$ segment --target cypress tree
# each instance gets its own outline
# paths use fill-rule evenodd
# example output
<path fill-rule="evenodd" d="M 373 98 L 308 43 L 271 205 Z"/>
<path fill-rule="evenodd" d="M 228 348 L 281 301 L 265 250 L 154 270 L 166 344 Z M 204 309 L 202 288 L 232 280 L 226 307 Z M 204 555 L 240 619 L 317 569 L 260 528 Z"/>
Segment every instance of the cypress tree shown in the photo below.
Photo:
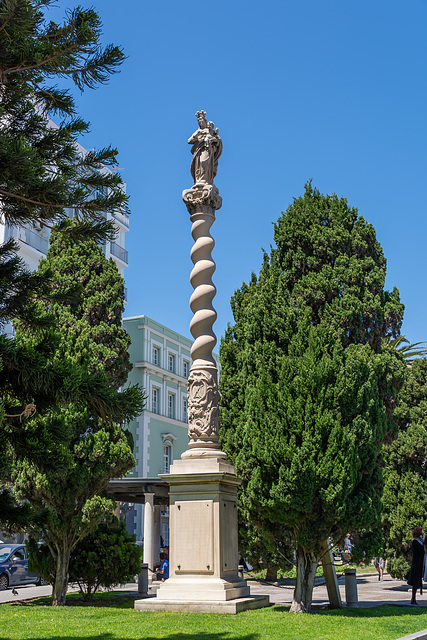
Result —
<path fill-rule="evenodd" d="M 228 328 L 221 346 L 221 407 L 222 445 L 233 461 L 242 480 L 239 503 L 242 526 L 249 521 L 261 532 L 273 532 L 278 545 L 277 530 L 283 529 L 282 539 L 293 538 L 297 560 L 297 580 L 292 607 L 292 611 L 310 611 L 315 573 L 325 539 L 339 540 L 349 527 L 364 528 L 378 523 L 381 512 L 381 485 L 380 446 L 387 433 L 396 390 L 401 382 L 403 364 L 393 351 L 382 347 L 385 336 L 395 337 L 399 333 L 403 312 L 397 289 L 390 293 L 384 290 L 386 262 L 373 228 L 342 198 L 321 194 L 308 183 L 303 197 L 296 198 L 274 226 L 275 245 L 268 256 L 265 252 L 261 272 L 237 291 L 232 299 L 234 325 Z"/>
<path fill-rule="evenodd" d="M 74 367 L 84 368 L 89 375 L 101 377 L 109 387 L 112 401 L 118 403 L 118 410 L 114 416 L 99 417 L 92 409 L 90 396 L 85 407 L 74 402 L 53 406 L 31 422 L 34 427 L 33 437 L 49 449 L 51 458 L 48 464 L 27 458 L 16 460 L 12 476 L 17 497 L 28 500 L 37 513 L 45 512 L 46 518 L 42 528 L 42 537 L 49 549 L 55 566 L 55 578 L 52 591 L 54 605 L 64 605 L 68 581 L 68 567 L 70 555 L 77 542 L 95 528 L 105 514 L 114 508 L 114 502 L 105 495 L 109 479 L 123 475 L 135 464 L 128 435 L 118 423 L 129 421 L 142 410 L 143 396 L 137 387 L 131 387 L 122 392 L 117 390 L 125 381 L 130 368 L 128 352 L 129 336 L 121 326 L 124 292 L 124 283 L 113 260 L 107 260 L 91 233 L 90 225 L 74 220 L 68 220 L 52 232 L 50 249 L 46 259 L 39 264 L 40 275 L 50 269 L 53 288 L 62 295 L 62 300 L 51 304 L 48 312 L 57 319 L 59 338 L 51 363 L 65 362 L 72 372 Z M 31 343 L 34 335 L 28 328 L 22 327 L 17 333 L 17 344 Z M 57 424 L 63 436 L 61 443 L 53 443 L 50 436 L 51 426 Z M 82 288 L 79 298 L 75 300 L 75 282 Z"/>
<path fill-rule="evenodd" d="M 402 578 L 410 568 L 412 531 L 416 526 L 427 527 L 427 497 L 425 489 L 427 478 L 427 359 L 423 358 L 412 362 L 407 371 L 405 382 L 399 394 L 394 417 L 397 427 L 397 435 L 393 441 L 386 444 L 384 454 L 385 461 L 384 474 L 384 501 L 383 524 L 388 571 L 393 577 Z"/>

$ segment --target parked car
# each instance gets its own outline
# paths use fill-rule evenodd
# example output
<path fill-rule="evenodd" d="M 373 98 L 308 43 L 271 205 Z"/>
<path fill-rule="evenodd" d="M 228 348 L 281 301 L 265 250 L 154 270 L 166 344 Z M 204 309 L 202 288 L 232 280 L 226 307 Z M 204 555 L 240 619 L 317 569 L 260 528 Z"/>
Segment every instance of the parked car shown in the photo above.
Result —
<path fill-rule="evenodd" d="M 28 552 L 25 545 L 13 544 L 6 544 L 4 543 L 0 545 L 0 590 L 5 590 L 9 587 L 17 586 L 32 583 L 37 585 L 46 584 L 38 574 L 29 572 L 28 567 Z"/>

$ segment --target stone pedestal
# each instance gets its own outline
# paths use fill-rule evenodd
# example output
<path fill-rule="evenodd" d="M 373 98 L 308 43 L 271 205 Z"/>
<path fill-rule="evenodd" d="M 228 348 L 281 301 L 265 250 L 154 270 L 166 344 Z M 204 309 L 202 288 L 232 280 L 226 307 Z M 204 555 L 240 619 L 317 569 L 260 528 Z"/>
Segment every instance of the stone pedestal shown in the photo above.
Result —
<path fill-rule="evenodd" d="M 250 590 L 246 583 L 238 574 L 237 505 L 237 488 L 240 483 L 235 474 L 233 465 L 225 458 L 207 458 L 175 460 L 170 474 L 161 477 L 170 485 L 170 577 L 158 589 L 156 598 L 136 601 L 135 610 L 208 611 L 236 613 L 245 609 L 263 607 L 269 604 L 269 596 L 250 596 Z"/>

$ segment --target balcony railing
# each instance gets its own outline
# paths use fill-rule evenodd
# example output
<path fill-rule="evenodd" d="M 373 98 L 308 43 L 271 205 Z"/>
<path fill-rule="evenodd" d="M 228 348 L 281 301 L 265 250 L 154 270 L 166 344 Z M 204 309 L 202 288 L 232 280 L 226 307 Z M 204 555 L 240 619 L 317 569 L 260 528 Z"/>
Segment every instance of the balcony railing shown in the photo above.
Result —
<path fill-rule="evenodd" d="M 43 237 L 31 230 L 26 227 L 22 226 L 11 226 L 9 229 L 9 236 L 19 240 L 32 247 L 44 254 L 47 254 L 49 243 L 48 239 Z"/>
<path fill-rule="evenodd" d="M 126 264 L 128 264 L 128 251 L 116 244 L 117 243 L 110 242 L 110 253 L 119 259 Z"/>
<path fill-rule="evenodd" d="M 115 210 L 112 214 L 115 219 L 122 224 L 127 228 L 129 228 L 129 215 L 126 213 L 119 210 Z"/>

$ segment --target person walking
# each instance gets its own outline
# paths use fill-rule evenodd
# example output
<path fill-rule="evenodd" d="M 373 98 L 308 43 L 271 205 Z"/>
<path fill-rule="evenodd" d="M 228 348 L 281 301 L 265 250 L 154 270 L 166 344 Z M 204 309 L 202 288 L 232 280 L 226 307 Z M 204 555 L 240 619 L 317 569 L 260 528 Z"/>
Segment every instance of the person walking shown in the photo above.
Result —
<path fill-rule="evenodd" d="M 352 560 L 353 545 L 350 538 L 350 533 L 347 533 L 345 538 L 344 539 L 344 553 L 347 554 L 348 560 L 350 563 Z"/>
<path fill-rule="evenodd" d="M 385 567 L 386 563 L 384 559 L 381 557 L 374 557 L 373 559 L 373 563 L 379 575 L 379 580 L 382 580 Z"/>
<path fill-rule="evenodd" d="M 422 596 L 423 574 L 424 552 L 424 533 L 422 527 L 416 527 L 412 533 L 413 538 L 412 545 L 412 558 L 411 567 L 409 572 L 407 581 L 408 585 L 412 586 L 412 590 L 411 605 L 416 605 L 416 593 L 419 588 Z"/>

